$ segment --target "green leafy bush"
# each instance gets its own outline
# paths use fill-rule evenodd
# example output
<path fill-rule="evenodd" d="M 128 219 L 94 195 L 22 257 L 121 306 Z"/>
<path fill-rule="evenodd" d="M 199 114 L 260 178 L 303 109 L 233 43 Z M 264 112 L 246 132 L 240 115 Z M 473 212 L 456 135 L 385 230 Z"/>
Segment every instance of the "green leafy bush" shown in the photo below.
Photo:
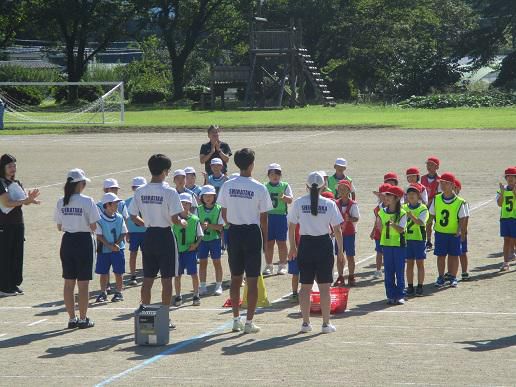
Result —
<path fill-rule="evenodd" d="M 57 70 L 51 69 L 27 68 L 15 65 L 0 66 L 0 82 L 55 82 L 61 80 L 61 75 Z M 1 86 L 0 91 L 8 96 L 17 103 L 31 105 L 35 106 L 40 104 L 46 97 L 51 95 L 52 87 L 30 86 Z"/>
<path fill-rule="evenodd" d="M 457 107 L 469 107 L 473 108 L 486 107 L 503 107 L 516 105 L 516 94 L 506 93 L 495 91 L 481 93 L 447 94 L 438 94 L 426 96 L 414 96 L 397 104 L 403 108 L 418 108 L 433 109 Z"/>

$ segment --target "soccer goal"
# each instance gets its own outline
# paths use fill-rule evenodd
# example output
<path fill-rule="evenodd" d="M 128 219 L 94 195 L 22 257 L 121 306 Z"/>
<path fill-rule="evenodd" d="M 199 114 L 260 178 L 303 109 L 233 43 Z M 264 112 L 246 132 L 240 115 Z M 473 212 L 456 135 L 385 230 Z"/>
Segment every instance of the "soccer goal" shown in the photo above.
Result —
<path fill-rule="evenodd" d="M 124 82 L 0 82 L 0 98 L 5 106 L 4 125 L 37 124 L 54 124 L 87 125 L 115 124 L 124 122 Z M 70 98 L 71 93 L 75 98 Z"/>

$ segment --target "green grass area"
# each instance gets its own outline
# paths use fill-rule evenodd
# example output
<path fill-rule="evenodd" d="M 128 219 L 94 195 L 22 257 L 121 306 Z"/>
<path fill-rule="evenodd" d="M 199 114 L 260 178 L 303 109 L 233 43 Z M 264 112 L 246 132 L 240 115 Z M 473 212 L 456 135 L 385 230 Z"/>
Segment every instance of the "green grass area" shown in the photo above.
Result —
<path fill-rule="evenodd" d="M 516 129 L 516 108 L 456 108 L 432 110 L 420 109 L 405 109 L 389 106 L 387 107 L 343 104 L 333 108 L 315 106 L 292 109 L 260 111 L 233 110 L 229 111 L 194 111 L 187 109 L 130 109 L 126 113 L 126 122 L 122 125 L 113 125 L 114 129 L 123 127 L 133 130 L 139 128 L 157 129 L 176 128 L 205 128 L 211 124 L 217 124 L 227 128 L 250 128 L 283 127 L 301 128 L 305 127 L 381 127 L 446 129 L 450 128 L 493 129 Z M 88 126 L 45 125 L 39 127 L 33 126 L 20 126 L 0 132 L 5 135 L 10 134 L 44 134 L 69 132 L 77 130 L 89 131 Z M 102 131 L 105 127 L 94 129 Z"/>

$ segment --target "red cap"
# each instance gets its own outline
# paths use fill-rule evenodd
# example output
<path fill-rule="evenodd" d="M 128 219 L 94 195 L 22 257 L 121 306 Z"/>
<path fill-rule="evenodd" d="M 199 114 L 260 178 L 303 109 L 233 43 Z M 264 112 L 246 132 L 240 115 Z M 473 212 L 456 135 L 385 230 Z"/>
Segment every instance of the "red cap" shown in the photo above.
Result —
<path fill-rule="evenodd" d="M 379 189 L 379 193 L 386 193 L 388 190 L 392 185 L 387 183 L 382 183 L 384 184 L 380 185 Z"/>
<path fill-rule="evenodd" d="M 398 181 L 399 180 L 397 174 L 393 172 L 388 172 L 388 173 L 384 175 L 384 182 L 388 180 L 394 180 Z"/>
<path fill-rule="evenodd" d="M 512 175 L 516 175 L 516 167 L 510 167 L 505 170 L 505 176 Z"/>
<path fill-rule="evenodd" d="M 429 163 L 429 162 L 433 163 L 437 166 L 439 167 L 440 165 L 440 161 L 437 157 L 433 156 L 432 156 L 428 158 L 426 162 Z"/>
<path fill-rule="evenodd" d="M 455 186 L 459 191 L 462 190 L 462 185 L 460 181 L 461 180 L 455 179 L 454 186 L 455 184 Z"/>
<path fill-rule="evenodd" d="M 400 198 L 404 196 L 404 190 L 401 188 L 397 186 L 392 186 L 391 184 L 391 187 L 387 190 L 386 194 L 391 194 L 395 196 Z"/>
<path fill-rule="evenodd" d="M 407 194 L 410 190 L 414 190 L 421 194 L 422 190 L 422 186 L 420 184 L 416 183 L 413 183 L 409 185 L 407 189 Z"/>
<path fill-rule="evenodd" d="M 333 193 L 328 191 L 324 191 L 326 192 L 321 193 L 321 197 L 322 196 L 329 199 L 334 200 L 335 200 L 335 197 Z"/>
<path fill-rule="evenodd" d="M 351 192 L 352 188 L 352 184 L 349 180 L 343 179 L 344 180 L 340 180 L 338 183 L 339 187 L 341 185 L 345 185 Z"/>
<path fill-rule="evenodd" d="M 420 175 L 420 172 L 418 168 L 416 167 L 411 167 L 407 169 L 406 174 L 407 176 L 412 175 Z"/>
<path fill-rule="evenodd" d="M 454 184 L 456 179 L 454 175 L 455 174 L 449 173 L 451 172 L 446 172 L 441 175 L 440 180 L 443 181 L 449 182 Z"/>

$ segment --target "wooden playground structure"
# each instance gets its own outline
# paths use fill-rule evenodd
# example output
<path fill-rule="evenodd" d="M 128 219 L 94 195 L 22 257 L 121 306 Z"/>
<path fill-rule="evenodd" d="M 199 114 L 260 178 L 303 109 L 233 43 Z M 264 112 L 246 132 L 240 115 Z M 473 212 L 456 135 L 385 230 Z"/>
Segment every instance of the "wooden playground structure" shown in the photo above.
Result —
<path fill-rule="evenodd" d="M 221 96 L 221 108 L 225 108 L 224 93 L 229 88 L 245 88 L 244 107 L 249 109 L 262 108 L 275 108 L 303 106 L 307 104 L 306 88 L 308 84 L 312 87 L 316 102 L 325 106 L 335 106 L 335 101 L 327 87 L 320 71 L 307 49 L 303 47 L 302 38 L 302 27 L 291 19 L 290 28 L 283 30 L 269 30 L 259 27 L 268 21 L 262 17 L 253 17 L 250 26 L 249 58 L 250 66 L 216 66 L 212 67 L 211 86 L 211 108 L 215 109 L 217 96 Z M 269 86 L 266 91 L 266 82 Z"/>

